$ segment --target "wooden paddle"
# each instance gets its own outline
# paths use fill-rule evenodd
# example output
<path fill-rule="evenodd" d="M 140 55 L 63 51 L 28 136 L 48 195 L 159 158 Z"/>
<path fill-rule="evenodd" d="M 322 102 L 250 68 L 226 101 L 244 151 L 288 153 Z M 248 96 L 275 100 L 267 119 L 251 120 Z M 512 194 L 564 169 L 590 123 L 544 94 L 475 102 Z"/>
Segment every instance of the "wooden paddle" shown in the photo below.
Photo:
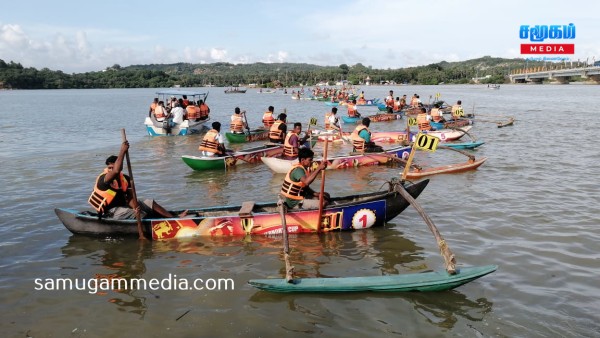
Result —
<path fill-rule="evenodd" d="M 128 150 L 125 154 L 127 167 L 128 167 L 128 172 L 130 179 L 130 183 L 132 191 L 132 196 L 134 207 L 137 210 L 139 206 L 138 203 L 137 197 L 131 165 L 130 160 L 129 153 Z M 147 239 L 144 235 L 142 225 L 141 218 L 139 212 L 136 212 L 137 230 L 138 228 L 139 239 Z M 123 127 L 121 130 L 122 142 L 127 142 L 125 130 Z"/>
<path fill-rule="evenodd" d="M 279 212 L 281 217 L 282 227 L 283 240 L 284 252 L 284 258 L 286 269 L 286 280 L 289 284 L 293 282 L 293 278 L 294 268 L 291 264 L 289 255 L 290 249 L 289 250 L 288 232 L 285 215 L 286 211 L 286 207 L 281 197 L 281 203 L 279 206 Z"/>
<path fill-rule="evenodd" d="M 446 271 L 450 274 L 456 274 L 456 260 L 454 255 L 451 251 L 446 242 L 441 235 L 439 231 L 433 222 L 425 212 L 424 210 L 411 195 L 407 192 L 402 184 L 397 184 L 397 190 L 417 211 L 426 223 L 434 236 L 441 254 L 445 261 Z"/>
<path fill-rule="evenodd" d="M 322 223 L 322 219 L 324 203 L 324 195 L 325 177 L 325 173 L 326 169 L 322 170 L 321 181 L 319 200 L 319 206 L 318 221 L 317 232 L 321 232 Z M 324 150 L 323 161 L 326 162 L 327 160 L 328 144 L 328 140 L 326 137 L 324 144 Z"/>
<path fill-rule="evenodd" d="M 246 113 L 246 111 L 243 111 L 242 114 L 243 114 L 246 126 L 246 129 L 248 133 L 248 135 L 252 135 L 251 134 L 247 118 Z"/>

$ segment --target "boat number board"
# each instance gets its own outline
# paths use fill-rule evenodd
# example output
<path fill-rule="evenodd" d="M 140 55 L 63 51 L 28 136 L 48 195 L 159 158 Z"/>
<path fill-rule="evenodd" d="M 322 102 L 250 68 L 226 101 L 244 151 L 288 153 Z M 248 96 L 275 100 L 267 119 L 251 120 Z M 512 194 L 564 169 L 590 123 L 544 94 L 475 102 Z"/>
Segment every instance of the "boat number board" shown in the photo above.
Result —
<path fill-rule="evenodd" d="M 355 229 L 359 229 L 370 228 L 375 224 L 376 220 L 376 214 L 370 209 L 362 208 L 355 213 L 352 218 L 352 227 Z"/>
<path fill-rule="evenodd" d="M 417 149 L 419 149 L 431 152 L 435 152 L 435 151 L 440 140 L 439 138 L 425 134 L 419 133 L 416 138 L 416 140 L 415 145 Z"/>
<path fill-rule="evenodd" d="M 417 124 L 417 119 L 413 117 L 409 117 L 411 118 L 408 118 L 408 125 L 411 126 L 416 126 Z"/>

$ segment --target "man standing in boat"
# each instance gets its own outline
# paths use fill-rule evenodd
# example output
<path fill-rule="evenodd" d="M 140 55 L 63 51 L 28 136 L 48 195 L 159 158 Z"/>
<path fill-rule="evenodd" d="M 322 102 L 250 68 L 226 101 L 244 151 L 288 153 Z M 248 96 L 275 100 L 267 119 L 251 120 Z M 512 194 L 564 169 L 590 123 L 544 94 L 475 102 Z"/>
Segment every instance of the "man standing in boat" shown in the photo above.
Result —
<path fill-rule="evenodd" d="M 293 160 L 298 158 L 299 149 L 309 147 L 307 141 L 309 139 L 311 131 L 308 129 L 305 136 L 302 138 L 298 137 L 302 131 L 302 125 L 300 122 L 296 122 L 293 129 L 287 133 L 284 143 L 283 155 L 282 158 L 288 160 Z"/>
<path fill-rule="evenodd" d="M 292 167 L 288 172 L 284 180 L 280 193 L 280 199 L 288 209 L 298 208 L 309 209 L 315 209 L 319 208 L 319 201 L 320 193 L 312 190 L 309 186 L 316 178 L 321 170 L 327 169 L 327 162 L 323 161 L 317 166 L 316 170 L 309 171 L 313 163 L 314 153 L 311 149 L 301 148 L 298 153 L 298 157 L 299 163 Z M 324 192 L 324 206 L 330 198 L 329 193 Z"/>
<path fill-rule="evenodd" d="M 339 119 L 336 114 L 337 114 L 338 109 L 335 107 L 333 107 L 330 112 L 325 114 L 325 129 L 328 130 L 340 130 L 341 128 L 340 124 Z"/>
<path fill-rule="evenodd" d="M 88 201 L 100 215 L 102 217 L 117 219 L 135 219 L 138 212 L 141 218 L 147 217 L 160 217 L 171 218 L 176 217 L 156 202 L 150 199 L 137 201 L 138 207 L 134 209 L 135 203 L 132 198 L 132 195 L 129 176 L 122 174 L 124 156 L 129 148 L 129 142 L 126 141 L 122 143 L 118 156 L 113 155 L 107 158 L 105 162 L 107 166 L 97 179 L 92 193 Z M 178 217 L 183 217 L 187 215 L 187 210 L 178 215 Z"/>
<path fill-rule="evenodd" d="M 278 117 L 274 124 L 270 127 L 269 138 L 270 142 L 284 144 L 284 138 L 287 134 L 287 114 L 281 113 Z"/>

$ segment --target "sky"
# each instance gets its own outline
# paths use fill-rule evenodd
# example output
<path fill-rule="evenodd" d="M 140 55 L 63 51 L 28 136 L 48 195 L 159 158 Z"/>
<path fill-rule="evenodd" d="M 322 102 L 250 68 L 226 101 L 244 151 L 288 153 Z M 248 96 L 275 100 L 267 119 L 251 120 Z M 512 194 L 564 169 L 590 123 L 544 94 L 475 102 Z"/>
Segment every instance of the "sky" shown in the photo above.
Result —
<path fill-rule="evenodd" d="M 60 1 L 0 0 L 0 60 L 19 62 L 25 67 L 44 68 L 72 73 L 103 70 L 115 64 L 123 66 L 145 64 L 230 62 L 235 64 L 260 62 L 271 63 L 280 62 L 307 63 L 325 66 L 354 65 L 358 63 L 380 69 L 411 67 L 445 61 L 461 61 L 486 56 L 511 58 L 536 56 L 520 54 L 520 44 L 530 42 L 519 38 L 520 25 L 567 25 L 572 22 L 576 27 L 576 38 L 572 40 L 553 40 L 549 42 L 575 43 L 575 55 L 567 55 L 572 61 L 600 59 L 600 1 L 514 0 L 493 1 L 475 0 L 314 0 L 295 1 L 247 0 L 243 1 L 181 0 L 175 2 L 147 0 Z"/>

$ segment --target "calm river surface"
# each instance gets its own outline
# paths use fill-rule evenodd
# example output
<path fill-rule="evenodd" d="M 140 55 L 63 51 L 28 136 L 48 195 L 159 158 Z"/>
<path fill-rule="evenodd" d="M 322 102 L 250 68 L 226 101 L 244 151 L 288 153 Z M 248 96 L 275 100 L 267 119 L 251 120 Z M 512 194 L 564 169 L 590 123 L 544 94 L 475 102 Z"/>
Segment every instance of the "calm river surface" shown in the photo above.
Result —
<path fill-rule="evenodd" d="M 141 242 L 134 239 L 98 239 L 71 235 L 53 213 L 55 207 L 88 209 L 87 198 L 107 156 L 119 152 L 120 128 L 125 128 L 131 144 L 130 153 L 139 197 L 155 199 L 171 209 L 219 205 L 238 205 L 247 200 L 273 202 L 283 178 L 261 165 L 243 165 L 229 172 L 194 172 L 179 159 L 183 154 L 196 154 L 201 136 L 151 138 L 142 124 L 156 89 L 0 91 L 0 188 L 0 331 L 4 337 L 98 337 L 121 336 L 227 337 L 322 336 L 332 337 L 439 336 L 496 337 L 597 337 L 600 332 L 600 200 L 597 102 L 600 85 L 503 85 L 500 90 L 488 90 L 485 85 L 364 87 L 367 98 L 384 97 L 391 88 L 397 95 L 418 93 L 426 103 L 430 95 L 441 94 L 442 99 L 452 103 L 461 98 L 468 113 L 474 110 L 480 120 L 496 120 L 498 116 L 516 116 L 515 126 L 502 128 L 484 121 L 475 124 L 472 133 L 486 144 L 473 153 L 489 160 L 475 172 L 434 177 L 419 199 L 456 255 L 459 266 L 499 265 L 497 272 L 454 290 L 436 293 L 276 294 L 258 291 L 245 283 L 251 278 L 282 277 L 281 237 L 198 238 L 187 241 Z M 411 273 L 443 269 L 443 263 L 429 229 L 413 208 L 409 208 L 385 227 L 354 232 L 291 236 L 292 259 L 299 276 L 343 277 Z M 214 291 L 148 290 L 98 292 L 36 290 L 35 279 L 61 278 L 82 279 L 110 276 L 164 279 L 170 275 L 188 279 L 233 278 L 235 290 Z M 227 123 L 234 106 L 247 110 L 251 128 L 259 125 L 263 111 L 272 104 L 278 113 L 286 108 L 291 121 L 307 122 L 313 115 L 322 122 L 327 107 L 321 102 L 292 100 L 281 92 L 260 95 L 252 88 L 245 94 L 224 95 L 222 88 L 208 88 L 212 119 Z M 397 167 L 372 167 L 327 172 L 326 188 L 333 196 L 378 190 L 386 179 L 400 175 Z M 397 130 L 405 121 L 371 124 L 372 130 Z M 434 162 L 438 153 L 418 156 L 421 163 Z M 373 108 L 363 108 L 362 113 L 376 112 Z"/>

